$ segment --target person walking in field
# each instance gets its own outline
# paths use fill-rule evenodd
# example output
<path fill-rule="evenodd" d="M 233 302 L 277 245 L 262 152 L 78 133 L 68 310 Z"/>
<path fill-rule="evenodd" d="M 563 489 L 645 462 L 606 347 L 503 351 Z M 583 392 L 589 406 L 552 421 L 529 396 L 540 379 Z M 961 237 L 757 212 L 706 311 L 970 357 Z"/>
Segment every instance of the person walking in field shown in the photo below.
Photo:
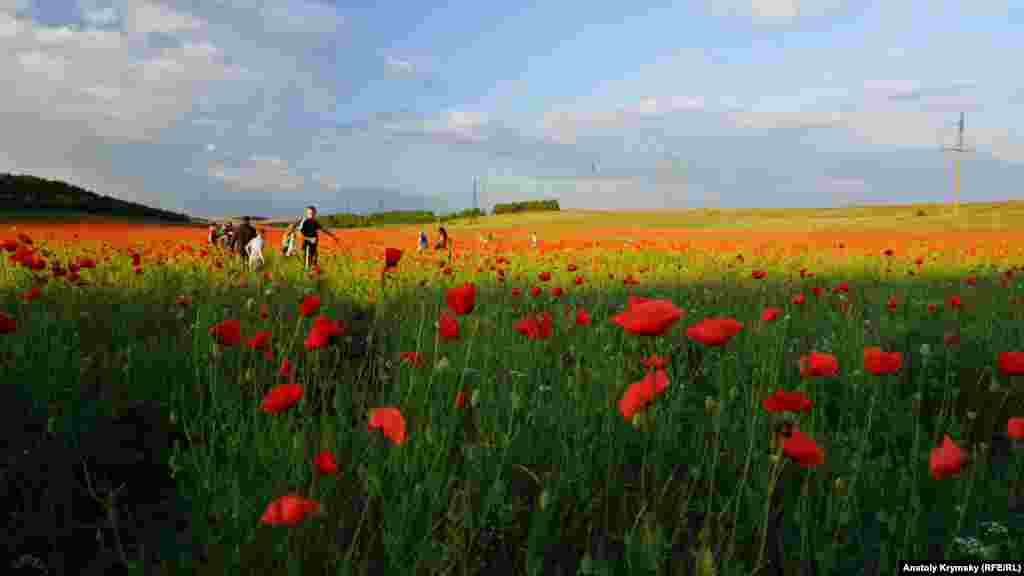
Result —
<path fill-rule="evenodd" d="M 429 242 L 427 234 L 425 230 L 421 230 L 419 237 L 419 241 L 418 250 L 419 252 L 423 252 L 429 248 Z"/>
<path fill-rule="evenodd" d="M 439 229 L 439 239 L 435 246 L 435 249 L 440 250 L 447 249 L 449 241 L 448 233 L 442 225 Z"/>
<path fill-rule="evenodd" d="M 218 226 L 214 223 L 210 223 L 208 231 L 208 242 L 211 246 L 215 246 L 218 239 L 219 233 Z"/>
<path fill-rule="evenodd" d="M 262 251 L 264 242 L 263 234 L 259 230 L 255 230 L 256 234 L 245 246 L 245 252 L 248 258 L 248 262 L 249 270 L 255 270 L 261 267 L 265 263 Z"/>
<path fill-rule="evenodd" d="M 248 216 L 244 216 L 241 224 L 236 232 L 232 249 L 235 252 L 241 257 L 245 256 L 250 241 L 258 235 L 258 233 L 251 223 L 251 218 Z"/>
<path fill-rule="evenodd" d="M 286 257 L 292 257 L 296 252 L 296 225 L 289 226 L 282 238 L 282 254 Z"/>
<path fill-rule="evenodd" d="M 230 250 L 233 245 L 235 231 L 232 223 L 228 222 L 225 226 L 223 234 L 221 240 L 221 247 L 226 250 Z"/>
<path fill-rule="evenodd" d="M 318 233 L 322 231 L 336 242 L 339 241 L 337 237 L 327 229 L 322 227 L 316 219 L 317 210 L 313 205 L 306 208 L 306 217 L 292 227 L 301 234 L 304 266 L 307 271 L 317 264 L 318 260 Z"/>

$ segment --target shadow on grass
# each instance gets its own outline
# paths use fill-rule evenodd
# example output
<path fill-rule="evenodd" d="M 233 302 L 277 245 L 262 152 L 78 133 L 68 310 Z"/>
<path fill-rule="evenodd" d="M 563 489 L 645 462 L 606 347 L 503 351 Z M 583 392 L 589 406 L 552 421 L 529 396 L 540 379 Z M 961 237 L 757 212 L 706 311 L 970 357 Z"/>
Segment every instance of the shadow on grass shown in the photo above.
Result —
<path fill-rule="evenodd" d="M 836 294 L 813 295 L 809 286 L 833 287 L 836 281 L 813 278 L 787 284 L 713 281 L 572 289 L 566 297 L 512 297 L 508 286 L 482 286 L 462 342 L 425 345 L 430 376 L 408 376 L 397 355 L 421 339 L 434 340 L 432 322 L 445 299 L 439 287 L 389 289 L 389 302 L 369 308 L 325 289 L 322 311 L 347 323 L 347 336 L 326 350 L 307 354 L 289 350 L 307 387 L 305 408 L 279 420 L 310 457 L 324 447 L 317 426 L 335 417 L 331 447 L 344 471 L 326 480 L 309 470 L 269 475 L 260 455 L 246 454 L 245 441 L 274 425 L 253 424 L 252 408 L 277 378 L 277 365 L 242 347 L 214 353 L 207 328 L 226 318 L 243 318 L 245 337 L 267 325 L 284 339 L 306 335 L 287 314 L 296 308 L 303 286 L 277 286 L 271 318 L 263 322 L 248 301 L 267 302 L 264 284 L 203 295 L 184 308 L 173 300 L 188 278 L 158 292 L 88 287 L 79 296 L 15 305 L 13 292 L 2 295 L 9 311 L 18 306 L 21 329 L 3 340 L 6 422 L 22 432 L 20 442 L 42 457 L 7 465 L 33 487 L 48 481 L 28 472 L 48 461 L 68 462 L 60 474 L 84 481 L 75 461 L 97 469 L 102 459 L 75 443 L 90 436 L 94 446 L 122 446 L 103 418 L 120 417 L 165 430 L 135 449 L 174 475 L 183 505 L 167 518 L 188 517 L 196 543 L 176 550 L 203 574 L 283 572 L 301 557 L 302 573 L 534 573 L 695 574 L 713 564 L 720 574 L 880 574 L 899 558 L 953 559 L 952 535 L 983 536 L 982 521 L 999 521 L 1011 531 L 1001 544 L 1021 541 L 1020 508 L 1013 483 L 1021 458 L 1005 435 L 1007 417 L 1024 415 L 1022 395 L 994 371 L 996 351 L 1024 350 L 1020 313 L 993 279 L 966 290 L 956 278 L 851 282 L 845 312 Z M 802 387 L 814 397 L 814 420 L 800 419 L 827 453 L 826 463 L 810 471 L 769 457 L 773 438 L 786 421 L 755 412 L 772 389 Z M 624 335 L 606 319 L 624 308 L 629 294 L 670 298 L 689 314 L 671 334 L 655 342 Z M 652 352 L 668 356 L 673 388 L 632 428 L 616 411 L 624 386 L 643 377 L 642 360 Z M 428 388 L 425 404 L 402 404 L 416 452 L 397 455 L 376 436 L 349 433 L 366 427 L 366 413 L 417 386 Z M 266 500 L 244 500 L 307 490 L 318 483 L 325 515 L 291 529 L 255 526 Z M 560 312 L 566 303 L 588 309 L 594 327 L 559 326 L 550 341 L 530 342 L 510 329 L 516 320 L 539 309 Z M 950 431 L 963 448 L 984 444 L 962 480 L 931 481 L 924 456 Z M 724 349 L 707 349 L 686 339 L 684 327 L 704 317 L 733 315 L 747 325 Z M 800 382 L 797 359 L 812 349 L 839 355 L 842 375 L 819 383 Z M 864 345 L 904 353 L 900 374 L 877 379 L 858 374 Z M 156 471 L 138 495 L 137 509 L 169 500 Z M 481 399 L 451 411 L 448 391 L 457 385 L 479 389 Z M 963 294 L 964 310 L 930 313 L 926 306 L 955 293 Z M 108 463 L 110 487 L 129 481 L 133 461 Z M 758 319 L 765 305 L 784 308 L 787 317 L 771 324 Z M 109 512 L 97 509 L 88 520 L 114 533 Z M 35 429 L 14 419 L 35 401 Z M 37 443 L 50 417 L 49 449 Z M 44 547 L 18 553 L 44 562 Z M 433 368 L 441 359 L 472 371 Z M 802 307 L 789 302 L 801 288 L 808 298 Z M 953 501 L 965 506 L 962 516 L 951 512 Z M 106 536 L 106 556 L 118 547 Z M 81 489 L 64 490 L 86 500 Z M 897 295 L 895 313 L 886 306 Z"/>

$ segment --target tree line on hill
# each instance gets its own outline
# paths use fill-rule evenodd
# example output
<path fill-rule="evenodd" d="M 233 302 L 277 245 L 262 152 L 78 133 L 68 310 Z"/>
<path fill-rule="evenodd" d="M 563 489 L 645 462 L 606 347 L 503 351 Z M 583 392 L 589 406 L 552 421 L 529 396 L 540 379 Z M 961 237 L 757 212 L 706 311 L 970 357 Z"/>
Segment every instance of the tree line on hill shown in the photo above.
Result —
<path fill-rule="evenodd" d="M 468 209 L 452 213 L 439 215 L 430 210 L 390 211 L 367 214 L 338 213 L 321 215 L 317 217 L 323 225 L 334 228 L 355 228 L 388 225 L 430 224 L 439 222 L 443 223 L 455 220 L 470 219 L 485 216 L 485 212 L 478 209 Z M 495 204 L 492 214 L 502 214 L 541 211 L 560 211 L 558 200 L 544 200 Z M 293 223 L 279 222 L 272 225 L 278 227 L 287 227 Z"/>
<path fill-rule="evenodd" d="M 106 215 L 159 220 L 169 222 L 189 223 L 193 220 L 187 215 L 150 207 L 137 203 L 104 196 L 64 182 L 40 178 L 35 176 L 0 173 L 0 212 L 32 213 L 41 215 L 82 214 Z"/>
<path fill-rule="evenodd" d="M 196 220 L 187 215 L 143 205 L 98 194 L 68 183 L 34 176 L 0 173 L 0 213 L 36 214 L 41 216 L 85 214 L 150 219 L 167 222 L 188 223 Z M 326 226 L 344 228 L 370 227 L 381 225 L 412 224 L 428 224 L 481 217 L 487 214 L 483 211 L 475 208 L 441 215 L 429 210 L 401 210 L 364 214 L 341 213 L 320 215 L 319 219 Z M 558 200 L 543 200 L 505 203 L 496 204 L 491 212 L 495 215 L 538 211 L 560 211 Z M 289 226 L 286 222 L 271 224 L 273 226 Z M 265 219 L 253 215 L 252 219 L 257 221 Z"/>

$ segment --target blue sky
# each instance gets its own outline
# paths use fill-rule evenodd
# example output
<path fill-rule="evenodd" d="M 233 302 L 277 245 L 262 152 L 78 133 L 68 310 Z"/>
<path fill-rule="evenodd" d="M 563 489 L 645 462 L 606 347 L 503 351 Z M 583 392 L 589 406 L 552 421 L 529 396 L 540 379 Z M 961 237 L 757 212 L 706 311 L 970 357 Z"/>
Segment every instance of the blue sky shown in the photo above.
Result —
<path fill-rule="evenodd" d="M 767 206 L 833 206 L 854 203 L 948 201 L 952 195 L 951 160 L 939 147 L 951 143 L 959 111 L 967 112 L 967 142 L 976 151 L 963 157 L 963 200 L 1021 199 L 1024 179 L 1024 87 L 1013 60 L 1024 46 L 1024 7 L 1005 0 L 885 0 L 701 0 L 689 2 L 394 2 L 295 0 L 0 0 L 0 93 L 0 148 L 0 170 L 63 179 L 105 194 L 204 216 L 242 213 L 287 217 L 311 202 L 325 211 L 418 208 L 449 210 L 471 207 L 476 177 L 482 204 L 554 196 L 564 207 L 613 209 Z"/>

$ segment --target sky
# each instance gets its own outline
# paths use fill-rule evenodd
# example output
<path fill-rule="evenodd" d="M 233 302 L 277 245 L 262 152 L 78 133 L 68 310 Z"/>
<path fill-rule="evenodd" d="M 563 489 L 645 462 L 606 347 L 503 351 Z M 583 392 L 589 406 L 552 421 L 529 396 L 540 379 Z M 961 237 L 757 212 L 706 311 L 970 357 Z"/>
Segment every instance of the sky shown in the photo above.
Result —
<path fill-rule="evenodd" d="M 1014 59 L 1024 52 L 1024 3 L 1007 0 L 695 0 L 684 2 L 558 2 L 238 0 L 0 0 L 0 171 L 64 180 L 102 194 L 203 217 L 245 214 L 272 217 L 297 216 L 308 203 L 324 212 L 427 208 L 443 212 L 518 200 L 556 198 L 563 208 L 620 209 L 728 207 L 824 207 L 873 203 L 947 202 L 953 198 L 953 154 L 959 113 L 966 112 L 961 201 L 1024 200 L 1024 80 Z"/>

